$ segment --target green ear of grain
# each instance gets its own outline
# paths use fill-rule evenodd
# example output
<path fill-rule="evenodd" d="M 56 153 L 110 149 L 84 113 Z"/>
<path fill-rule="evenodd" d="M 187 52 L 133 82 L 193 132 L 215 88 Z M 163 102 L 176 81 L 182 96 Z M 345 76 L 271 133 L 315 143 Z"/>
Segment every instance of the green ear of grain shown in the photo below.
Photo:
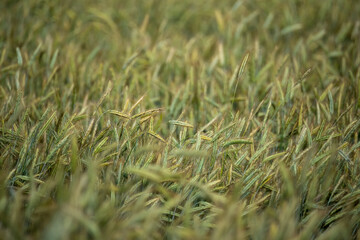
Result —
<path fill-rule="evenodd" d="M 128 119 L 132 118 L 127 114 L 123 113 L 119 111 L 113 110 L 109 110 L 108 113 L 115 115 L 121 118 Z"/>
<path fill-rule="evenodd" d="M 231 146 L 231 145 L 244 144 L 253 144 L 253 141 L 248 139 L 235 139 L 224 143 L 223 147 L 225 148 Z"/>
<path fill-rule="evenodd" d="M 193 128 L 193 125 L 190 124 L 186 122 L 175 120 L 170 120 L 169 122 L 170 124 L 179 126 L 184 127 Z"/>
<path fill-rule="evenodd" d="M 230 90 L 233 89 L 233 99 L 235 99 L 237 89 L 238 85 L 239 82 L 245 70 L 246 65 L 250 54 L 249 53 L 245 53 L 247 54 L 243 57 L 243 59 L 234 76 L 230 81 Z M 236 80 L 236 84 L 234 87 L 234 83 Z"/>
<path fill-rule="evenodd" d="M 17 61 L 18 65 L 21 65 L 19 66 L 23 65 L 23 60 L 21 52 L 19 48 L 17 46 L 16 51 L 17 57 Z"/>
<path fill-rule="evenodd" d="M 287 153 L 285 152 L 282 152 L 278 153 L 268 156 L 263 159 L 263 162 L 267 162 L 278 158 L 283 156 Z"/>

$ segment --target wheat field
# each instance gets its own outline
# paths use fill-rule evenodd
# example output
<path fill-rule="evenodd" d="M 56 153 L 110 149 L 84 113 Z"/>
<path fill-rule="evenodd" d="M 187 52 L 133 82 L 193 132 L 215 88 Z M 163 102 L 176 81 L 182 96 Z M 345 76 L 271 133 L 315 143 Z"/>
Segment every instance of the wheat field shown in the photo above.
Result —
<path fill-rule="evenodd" d="M 0 8 L 0 239 L 264 239 L 360 239 L 360 111 L 360 4 L 354 0 L 266 0 L 181 0 L 76 0 L 1 0 Z"/>

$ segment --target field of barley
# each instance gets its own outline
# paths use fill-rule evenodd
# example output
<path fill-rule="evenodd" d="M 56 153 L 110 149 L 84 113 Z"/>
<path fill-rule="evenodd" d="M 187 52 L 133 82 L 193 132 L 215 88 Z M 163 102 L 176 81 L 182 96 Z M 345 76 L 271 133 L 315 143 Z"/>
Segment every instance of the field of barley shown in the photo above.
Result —
<path fill-rule="evenodd" d="M 355 0 L 177 0 L 0 0 L 0 239 L 43 239 L 56 240 L 79 239 L 300 239 L 360 239 L 360 4 Z"/>

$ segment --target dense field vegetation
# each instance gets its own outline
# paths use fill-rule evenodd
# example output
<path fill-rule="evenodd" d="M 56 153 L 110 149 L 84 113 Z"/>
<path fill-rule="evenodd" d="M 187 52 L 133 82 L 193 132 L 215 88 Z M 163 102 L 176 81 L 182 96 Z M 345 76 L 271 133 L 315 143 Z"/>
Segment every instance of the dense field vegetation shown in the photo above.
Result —
<path fill-rule="evenodd" d="M 214 0 L 103 0 L 29 0 L 25 1 L 1 0 L 0 8 L 0 239 L 9 239 L 316 239 L 343 239 L 360 238 L 360 117 L 360 4 L 355 0 L 301 0 L 237 0 L 222 1 Z"/>

